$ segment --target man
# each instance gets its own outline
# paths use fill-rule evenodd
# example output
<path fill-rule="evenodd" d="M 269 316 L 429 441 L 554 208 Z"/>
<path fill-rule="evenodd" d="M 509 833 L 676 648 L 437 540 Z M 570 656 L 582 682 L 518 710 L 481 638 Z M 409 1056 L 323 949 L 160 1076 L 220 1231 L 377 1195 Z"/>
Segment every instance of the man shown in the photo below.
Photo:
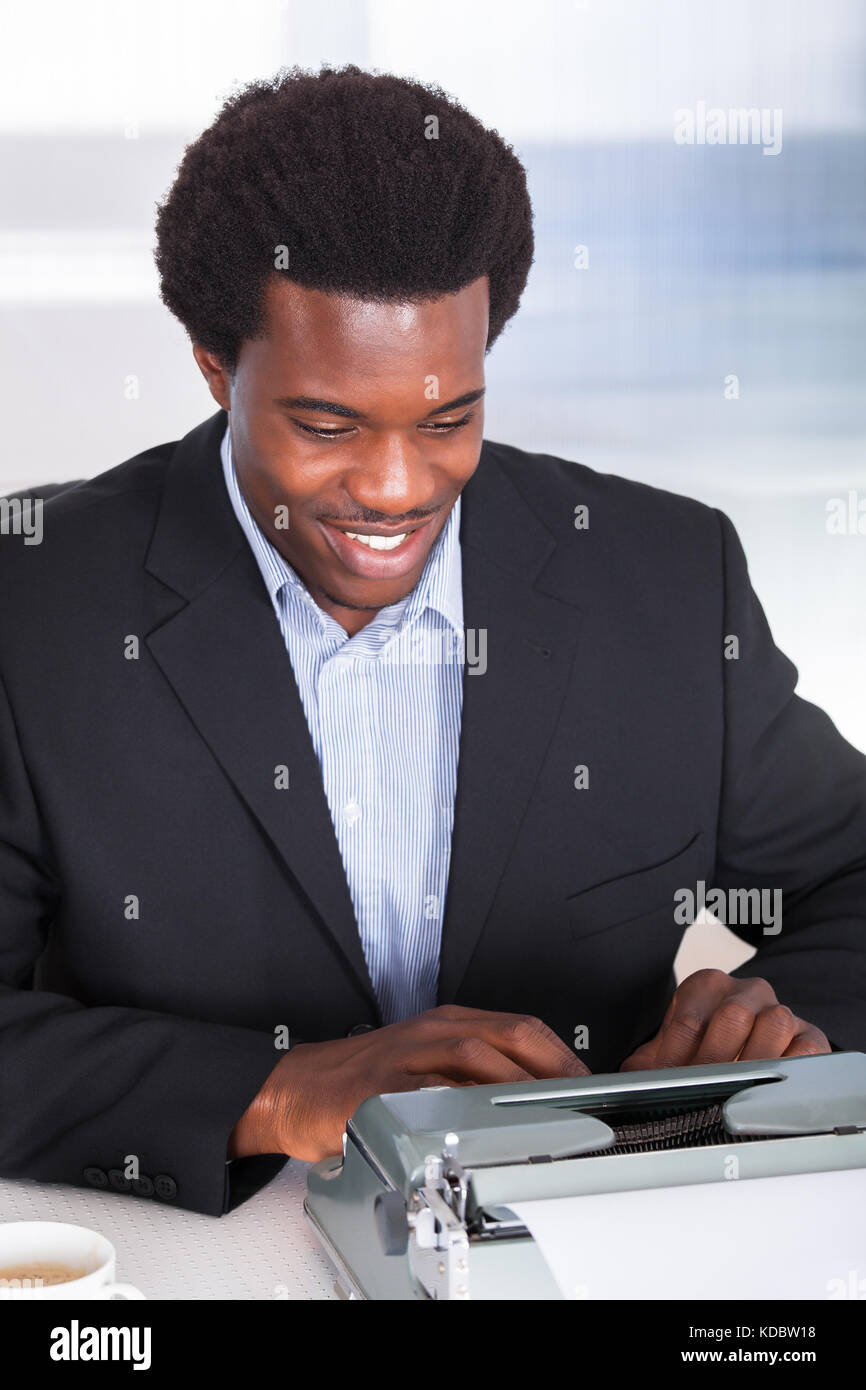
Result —
<path fill-rule="evenodd" d="M 0 1173 L 117 1188 L 219 1215 L 264 1181 L 288 1155 L 310 1160 L 338 1150 L 346 1119 L 367 1095 L 396 1090 L 821 1052 L 866 1047 L 866 763 L 819 710 L 795 697 L 796 670 L 773 645 L 730 521 L 698 502 L 483 439 L 484 356 L 518 306 L 532 258 L 531 211 L 522 167 L 510 148 L 437 89 L 350 69 L 290 73 L 240 91 L 187 153 L 157 221 L 162 297 L 184 325 L 219 412 L 185 436 L 49 499 L 41 546 L 3 537 L 0 738 L 0 968 Z M 758 955 L 732 974 L 702 970 L 674 990 L 672 964 L 682 935 L 681 894 L 701 884 L 725 894 L 783 895 L 784 912 L 737 925 Z"/>

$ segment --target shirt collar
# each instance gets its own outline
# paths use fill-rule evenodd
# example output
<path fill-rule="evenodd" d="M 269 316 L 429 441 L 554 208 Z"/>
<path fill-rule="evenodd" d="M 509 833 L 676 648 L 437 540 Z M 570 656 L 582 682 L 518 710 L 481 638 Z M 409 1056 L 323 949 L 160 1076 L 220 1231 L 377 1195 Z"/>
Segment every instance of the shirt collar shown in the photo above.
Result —
<path fill-rule="evenodd" d="M 439 613 L 461 637 L 463 629 L 463 609 L 461 552 L 459 539 L 461 499 L 458 495 L 443 529 L 433 546 L 415 588 L 400 603 L 380 612 L 390 614 L 403 627 L 412 622 L 428 607 Z M 266 537 L 252 515 L 240 489 L 233 463 L 230 430 L 227 426 L 221 445 L 221 455 L 225 482 L 232 507 L 256 559 L 275 610 L 279 616 L 280 593 L 287 585 L 320 616 L 324 627 L 327 616 L 315 602 L 298 574 Z"/>

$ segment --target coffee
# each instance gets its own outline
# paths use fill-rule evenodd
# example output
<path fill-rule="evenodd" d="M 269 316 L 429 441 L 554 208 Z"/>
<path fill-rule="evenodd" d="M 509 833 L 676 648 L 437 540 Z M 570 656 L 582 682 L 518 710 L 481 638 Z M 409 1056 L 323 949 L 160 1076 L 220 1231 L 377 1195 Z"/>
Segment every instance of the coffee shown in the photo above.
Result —
<path fill-rule="evenodd" d="M 0 1269 L 0 1289 L 5 1287 L 22 1288 L 42 1287 L 65 1283 L 81 1278 L 88 1272 L 84 1269 L 71 1267 L 55 1262 L 34 1262 Z"/>

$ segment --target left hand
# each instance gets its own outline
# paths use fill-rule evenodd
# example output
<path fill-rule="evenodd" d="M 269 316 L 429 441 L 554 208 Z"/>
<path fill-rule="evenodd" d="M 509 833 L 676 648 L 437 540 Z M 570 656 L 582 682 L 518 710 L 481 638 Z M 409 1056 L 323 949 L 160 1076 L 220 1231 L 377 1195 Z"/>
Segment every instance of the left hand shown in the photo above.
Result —
<path fill-rule="evenodd" d="M 683 981 L 676 990 L 657 1034 L 622 1062 L 621 1071 L 810 1055 L 833 1051 L 825 1034 L 778 1002 L 771 984 L 760 978 L 736 979 L 717 969 L 700 969 Z"/>

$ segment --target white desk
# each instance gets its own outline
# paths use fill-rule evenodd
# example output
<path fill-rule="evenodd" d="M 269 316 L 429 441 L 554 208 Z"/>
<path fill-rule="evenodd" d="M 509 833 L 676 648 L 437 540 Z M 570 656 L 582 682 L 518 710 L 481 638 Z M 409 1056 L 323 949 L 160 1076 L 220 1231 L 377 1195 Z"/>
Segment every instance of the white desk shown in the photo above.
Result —
<path fill-rule="evenodd" d="M 150 1299 L 241 1300 L 311 1300 L 336 1299 L 331 1270 L 304 1216 L 302 1206 L 308 1165 L 291 1160 L 267 1186 L 224 1217 L 209 1217 L 156 1201 L 62 1185 L 0 1179 L 0 1222 L 46 1220 L 73 1223 L 97 1230 L 113 1243 L 117 1252 L 117 1279 L 134 1284 Z"/>

